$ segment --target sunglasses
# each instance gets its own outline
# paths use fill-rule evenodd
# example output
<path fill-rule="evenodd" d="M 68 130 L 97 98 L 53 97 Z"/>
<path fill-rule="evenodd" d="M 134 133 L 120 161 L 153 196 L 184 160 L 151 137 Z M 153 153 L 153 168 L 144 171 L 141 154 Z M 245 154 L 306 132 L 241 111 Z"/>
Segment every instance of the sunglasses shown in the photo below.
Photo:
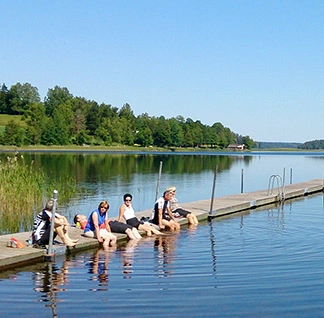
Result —
<path fill-rule="evenodd" d="M 101 206 L 100 209 L 104 209 L 107 210 L 108 208 L 108 206 Z"/>
<path fill-rule="evenodd" d="M 129 202 L 133 200 L 130 199 L 125 199 L 125 202 Z"/>

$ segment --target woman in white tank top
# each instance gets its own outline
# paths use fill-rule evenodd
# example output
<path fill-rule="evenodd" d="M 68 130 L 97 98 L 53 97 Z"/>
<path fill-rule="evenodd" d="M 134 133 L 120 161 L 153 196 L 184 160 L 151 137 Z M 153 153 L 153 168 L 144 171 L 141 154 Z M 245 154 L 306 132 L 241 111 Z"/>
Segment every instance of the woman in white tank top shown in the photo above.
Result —
<path fill-rule="evenodd" d="M 164 235 L 163 233 L 158 230 L 152 225 L 139 221 L 135 214 L 135 212 L 133 208 L 131 203 L 132 201 L 132 195 L 127 193 L 123 196 L 124 202 L 121 206 L 119 210 L 119 216 L 118 221 L 121 222 L 123 217 L 127 224 L 128 224 L 136 228 L 141 231 L 145 231 L 147 235 L 147 236 L 151 236 L 153 234 Z"/>

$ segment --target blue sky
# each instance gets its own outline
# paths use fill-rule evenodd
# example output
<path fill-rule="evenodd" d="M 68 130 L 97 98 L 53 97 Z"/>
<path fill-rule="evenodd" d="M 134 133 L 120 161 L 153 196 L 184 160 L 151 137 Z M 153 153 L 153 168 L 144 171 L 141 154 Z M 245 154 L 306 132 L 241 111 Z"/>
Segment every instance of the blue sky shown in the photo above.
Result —
<path fill-rule="evenodd" d="M 5 83 L 9 89 L 12 84 L 27 82 L 38 88 L 42 99 L 46 96 L 48 90 L 56 85 L 68 88 L 71 94 L 122 108 L 124 103 L 129 103 L 136 116 L 145 113 L 155 116 L 175 117 L 179 115 L 210 125 L 218 121 L 236 133 L 249 136 L 256 141 L 280 141 L 303 142 L 316 139 L 324 139 L 323 125 L 324 111 L 324 1 L 281 0 L 255 1 L 249 0 L 189 1 L 143 1 L 84 1 L 80 0 L 54 1 L 27 0 L 23 1 L 0 0 L 0 83 Z"/>

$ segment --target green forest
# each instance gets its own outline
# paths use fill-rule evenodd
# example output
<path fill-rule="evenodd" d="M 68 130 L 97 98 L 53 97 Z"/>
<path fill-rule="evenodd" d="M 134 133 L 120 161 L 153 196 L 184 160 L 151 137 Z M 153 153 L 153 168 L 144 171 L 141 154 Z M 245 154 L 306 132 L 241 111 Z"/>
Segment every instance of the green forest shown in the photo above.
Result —
<path fill-rule="evenodd" d="M 312 141 L 308 141 L 304 143 L 298 147 L 299 149 L 312 150 L 324 149 L 324 140 L 314 140 Z"/>
<path fill-rule="evenodd" d="M 101 103 L 72 95 L 67 88 L 58 86 L 48 89 L 47 95 L 41 100 L 38 89 L 29 83 L 22 84 L 18 82 L 9 88 L 3 83 L 0 92 L 0 114 L 8 119 L 5 125 L 0 123 L 0 144 L 17 146 L 32 145 L 99 145 L 109 146 L 113 145 L 171 147 L 195 147 L 217 149 L 225 149 L 231 144 L 245 144 L 246 149 L 251 149 L 255 142 L 248 136 L 242 136 L 233 132 L 216 120 L 212 126 L 205 125 L 200 121 L 180 116 L 169 118 L 151 116 L 145 112 L 136 116 L 127 102 L 120 109 L 109 104 Z"/>

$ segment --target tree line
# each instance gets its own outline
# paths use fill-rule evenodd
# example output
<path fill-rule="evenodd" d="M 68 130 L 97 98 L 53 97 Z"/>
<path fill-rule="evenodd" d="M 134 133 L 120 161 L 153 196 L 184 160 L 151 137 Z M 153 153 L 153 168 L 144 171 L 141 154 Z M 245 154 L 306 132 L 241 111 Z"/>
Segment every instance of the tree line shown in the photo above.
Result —
<path fill-rule="evenodd" d="M 308 141 L 299 146 L 298 148 L 301 149 L 311 150 L 324 149 L 324 140 L 322 139 L 320 140 L 318 140 Z"/>
<path fill-rule="evenodd" d="M 101 103 L 72 95 L 66 87 L 56 86 L 48 90 L 47 94 L 42 102 L 37 88 L 28 83 L 22 84 L 18 82 L 9 88 L 3 83 L 0 92 L 0 114 L 15 115 L 20 115 L 24 124 L 22 125 L 13 120 L 9 121 L 0 137 L 0 144 L 20 146 L 25 145 L 102 145 L 109 146 L 114 144 L 131 146 L 136 145 L 147 147 L 151 146 L 164 147 L 198 147 L 224 149 L 230 144 L 244 144 L 248 150 L 254 145 L 254 141 L 248 136 L 243 136 L 233 132 L 219 122 L 215 122 L 212 126 L 205 125 L 198 120 L 186 119 L 181 115 L 170 118 L 150 116 L 146 113 L 135 116 L 130 106 L 127 102 L 119 109 L 109 104 Z"/>

